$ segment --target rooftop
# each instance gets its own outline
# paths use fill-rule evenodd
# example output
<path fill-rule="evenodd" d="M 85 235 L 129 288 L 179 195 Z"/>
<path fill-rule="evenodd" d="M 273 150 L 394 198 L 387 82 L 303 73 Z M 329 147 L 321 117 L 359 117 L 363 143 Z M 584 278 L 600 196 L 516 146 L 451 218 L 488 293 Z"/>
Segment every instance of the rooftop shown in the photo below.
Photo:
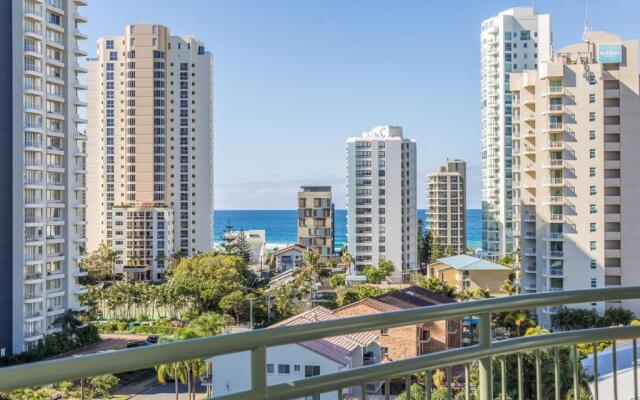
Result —
<path fill-rule="evenodd" d="M 436 263 L 441 263 L 457 270 L 466 271 L 470 271 L 479 270 L 488 271 L 511 270 L 508 267 L 486 260 L 479 258 L 466 255 L 457 255 L 438 259 Z"/>

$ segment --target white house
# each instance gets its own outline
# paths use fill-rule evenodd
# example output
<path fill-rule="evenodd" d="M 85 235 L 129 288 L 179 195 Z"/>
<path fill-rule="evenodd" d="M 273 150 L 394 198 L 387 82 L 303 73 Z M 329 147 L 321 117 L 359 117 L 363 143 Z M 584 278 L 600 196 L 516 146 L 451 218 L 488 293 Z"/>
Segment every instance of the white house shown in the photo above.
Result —
<path fill-rule="evenodd" d="M 293 244 L 277 251 L 272 255 L 275 259 L 275 271 L 277 274 L 288 271 L 294 268 L 299 266 L 302 261 L 303 255 L 307 248 L 301 245 L 297 244 Z"/>
<path fill-rule="evenodd" d="M 267 380 L 268 386 L 302 379 L 313 376 L 333 373 L 371 363 L 371 360 L 380 360 L 380 347 L 375 341 L 378 337 L 373 333 L 367 332 L 307 341 L 300 343 L 267 348 Z M 251 367 L 250 352 L 241 352 L 213 357 L 210 361 L 213 368 L 212 380 L 214 397 L 251 389 L 250 388 L 251 377 L 250 373 Z M 271 326 L 273 327 L 309 323 L 337 318 L 329 310 L 322 307 L 318 307 Z M 337 400 L 337 392 L 321 394 L 320 400 Z M 359 388 L 345 388 L 343 392 L 358 395 L 362 392 Z M 375 392 L 379 391 L 381 384 L 368 386 L 367 391 Z"/>
<path fill-rule="evenodd" d="M 248 266 L 256 273 L 261 272 L 264 267 L 266 269 L 265 263 L 266 245 L 266 230 L 242 230 L 244 231 L 231 231 L 225 234 L 230 238 L 235 238 L 242 232 L 250 246 L 251 259 Z"/>

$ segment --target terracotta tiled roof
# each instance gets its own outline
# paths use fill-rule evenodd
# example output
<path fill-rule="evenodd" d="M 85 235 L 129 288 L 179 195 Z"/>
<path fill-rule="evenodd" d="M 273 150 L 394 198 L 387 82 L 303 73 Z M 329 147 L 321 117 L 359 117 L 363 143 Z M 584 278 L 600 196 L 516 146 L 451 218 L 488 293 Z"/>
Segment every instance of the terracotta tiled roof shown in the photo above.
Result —
<path fill-rule="evenodd" d="M 338 363 L 345 366 L 351 359 L 351 354 L 357 347 L 361 346 L 365 347 L 376 340 L 377 336 L 369 332 L 363 332 L 313 340 L 299 343 L 299 345 Z M 313 309 L 299 314 L 271 326 L 271 327 L 297 325 L 328 320 L 339 319 L 331 311 L 323 307 L 316 307 Z"/>
<path fill-rule="evenodd" d="M 301 252 L 303 252 L 307 250 L 307 248 L 301 245 L 297 244 L 293 244 L 285 247 L 275 252 L 274 252 L 273 256 L 277 256 L 283 253 L 287 252 L 291 250 L 298 250 Z"/>
<path fill-rule="evenodd" d="M 415 285 L 404 289 L 387 293 L 376 297 L 375 299 L 381 302 L 398 307 L 400 309 L 406 309 L 418 307 L 431 306 L 441 304 L 452 303 L 456 301 L 448 297 L 426 290 L 419 286 Z"/>

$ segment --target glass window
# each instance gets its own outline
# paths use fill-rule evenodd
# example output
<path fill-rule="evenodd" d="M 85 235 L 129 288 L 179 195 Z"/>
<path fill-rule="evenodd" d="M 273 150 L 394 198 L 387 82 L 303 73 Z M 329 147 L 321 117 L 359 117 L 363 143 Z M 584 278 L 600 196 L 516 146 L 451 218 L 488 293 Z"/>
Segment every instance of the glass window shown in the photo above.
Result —
<path fill-rule="evenodd" d="M 597 245 L 596 241 L 590 241 L 590 250 L 594 251 L 597 250 Z"/>
<path fill-rule="evenodd" d="M 596 175 L 596 168 L 594 167 L 590 167 L 589 172 L 589 176 L 591 177 L 595 177 Z"/>
<path fill-rule="evenodd" d="M 591 288 L 596 288 L 597 286 L 597 280 L 596 278 L 592 278 L 591 281 Z"/>
<path fill-rule="evenodd" d="M 592 269 L 596 269 L 597 265 L 597 261 L 595 259 L 591 259 L 590 262 L 590 268 Z"/>
<path fill-rule="evenodd" d="M 597 227 L 596 223 L 590 223 L 590 232 L 592 232 L 592 233 L 597 231 Z"/>
<path fill-rule="evenodd" d="M 274 364 L 267 364 L 267 373 L 273 374 L 274 372 Z"/>
<path fill-rule="evenodd" d="M 594 130 L 590 130 L 589 133 L 589 139 L 591 140 L 595 140 L 596 138 L 596 131 Z"/>
<path fill-rule="evenodd" d="M 590 185 L 590 195 L 595 195 L 597 194 L 597 190 L 596 186 L 592 185 L 591 187 Z"/>
<path fill-rule="evenodd" d="M 305 365 L 305 377 L 309 377 L 316 376 L 320 375 L 320 366 L 309 365 Z"/>
<path fill-rule="evenodd" d="M 596 149 L 590 149 L 589 152 L 589 158 L 591 159 L 595 159 L 596 157 Z"/>
<path fill-rule="evenodd" d="M 589 103 L 592 104 L 596 102 L 596 95 L 594 94 L 589 94 Z"/>
<path fill-rule="evenodd" d="M 597 206 L 594 204 L 590 204 L 590 214 L 596 214 L 597 212 Z"/>
<path fill-rule="evenodd" d="M 290 372 L 290 365 L 286 364 L 278 364 L 278 374 L 289 374 Z"/>
<path fill-rule="evenodd" d="M 589 115 L 589 121 L 592 122 L 596 121 L 596 113 L 594 112 L 590 112 Z"/>

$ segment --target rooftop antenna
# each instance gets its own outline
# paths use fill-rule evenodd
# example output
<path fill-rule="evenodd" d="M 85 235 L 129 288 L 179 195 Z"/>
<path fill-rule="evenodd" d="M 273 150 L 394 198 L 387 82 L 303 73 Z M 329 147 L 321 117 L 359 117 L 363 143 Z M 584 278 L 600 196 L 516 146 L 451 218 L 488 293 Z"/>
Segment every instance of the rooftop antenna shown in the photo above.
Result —
<path fill-rule="evenodd" d="M 582 38 L 584 42 L 588 42 L 589 40 L 590 27 L 589 26 L 589 17 L 588 4 L 588 0 L 585 0 L 585 18 L 584 23 L 583 38 Z"/>

